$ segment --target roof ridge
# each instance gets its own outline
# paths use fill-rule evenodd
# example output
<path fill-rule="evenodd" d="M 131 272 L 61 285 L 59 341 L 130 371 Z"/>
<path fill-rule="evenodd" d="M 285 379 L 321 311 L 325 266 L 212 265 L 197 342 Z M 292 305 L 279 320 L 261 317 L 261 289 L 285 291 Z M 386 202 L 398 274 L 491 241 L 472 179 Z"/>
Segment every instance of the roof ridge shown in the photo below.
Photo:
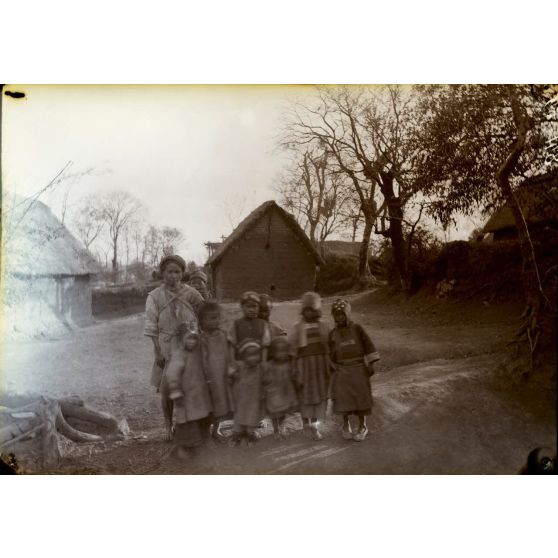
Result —
<path fill-rule="evenodd" d="M 212 265 L 221 259 L 233 244 L 245 234 L 252 224 L 256 223 L 268 210 L 275 207 L 285 219 L 287 223 L 299 237 L 314 258 L 318 263 L 322 263 L 322 258 L 304 231 L 296 221 L 293 215 L 280 206 L 275 200 L 271 199 L 262 203 L 246 216 L 234 229 L 211 256 L 207 260 L 207 265 Z"/>

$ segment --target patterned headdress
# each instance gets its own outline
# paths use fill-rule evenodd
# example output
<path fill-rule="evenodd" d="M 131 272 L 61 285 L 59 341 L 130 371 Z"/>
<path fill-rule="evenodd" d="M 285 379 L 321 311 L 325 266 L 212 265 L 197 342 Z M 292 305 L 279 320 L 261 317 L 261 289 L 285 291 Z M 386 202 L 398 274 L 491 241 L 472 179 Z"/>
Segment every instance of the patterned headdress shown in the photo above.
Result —
<path fill-rule="evenodd" d="M 242 305 L 250 301 L 256 302 L 258 305 L 260 302 L 260 297 L 257 292 L 251 291 L 247 291 L 242 294 L 240 301 L 241 306 Z"/>
<path fill-rule="evenodd" d="M 194 270 L 190 275 L 190 280 L 193 280 L 194 278 L 198 278 L 202 280 L 206 284 L 208 279 L 206 274 L 203 270 L 199 269 Z"/>
<path fill-rule="evenodd" d="M 345 299 L 337 299 L 333 302 L 331 310 L 332 314 L 339 312 L 343 312 L 348 321 L 351 311 L 351 306 L 349 302 Z"/>

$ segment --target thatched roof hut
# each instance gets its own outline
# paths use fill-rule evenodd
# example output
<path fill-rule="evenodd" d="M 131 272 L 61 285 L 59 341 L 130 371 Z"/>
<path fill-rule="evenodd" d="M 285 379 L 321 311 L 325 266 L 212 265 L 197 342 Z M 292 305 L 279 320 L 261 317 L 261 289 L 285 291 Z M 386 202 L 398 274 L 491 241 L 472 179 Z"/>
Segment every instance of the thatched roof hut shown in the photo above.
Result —
<path fill-rule="evenodd" d="M 15 197 L 5 197 L 2 209 L 2 278 L 3 304 L 9 319 L 7 325 L 9 333 L 21 333 L 32 336 L 61 332 L 75 325 L 83 325 L 91 320 L 91 296 L 90 277 L 99 270 L 98 264 L 87 250 L 53 214 L 47 206 L 38 200 Z"/>

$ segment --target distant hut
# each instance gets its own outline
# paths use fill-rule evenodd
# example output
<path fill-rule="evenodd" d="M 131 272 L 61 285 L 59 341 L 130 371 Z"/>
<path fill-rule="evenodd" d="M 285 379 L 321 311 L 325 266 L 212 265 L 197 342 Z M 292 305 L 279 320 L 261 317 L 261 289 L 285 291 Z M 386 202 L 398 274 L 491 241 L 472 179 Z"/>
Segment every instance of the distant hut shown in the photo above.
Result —
<path fill-rule="evenodd" d="M 540 185 L 522 188 L 516 194 L 531 235 L 533 239 L 543 238 L 549 228 L 558 232 L 558 187 L 546 183 Z M 507 203 L 492 214 L 483 229 L 483 233 L 492 233 L 494 241 L 517 239 L 518 235 L 514 217 L 511 209 Z"/>
<path fill-rule="evenodd" d="M 80 326 L 92 321 L 91 275 L 98 271 L 98 264 L 85 248 L 53 214 L 49 208 L 40 201 L 16 197 L 4 199 L 3 209 L 2 252 L 2 313 L 5 318 L 3 323 L 8 335 L 20 334 L 34 337 L 62 333 L 73 326 Z"/>
<path fill-rule="evenodd" d="M 237 299 L 243 291 L 252 290 L 262 293 L 267 293 L 279 299 L 288 299 L 298 297 L 304 292 L 315 288 L 317 268 L 322 262 L 321 257 L 308 237 L 291 214 L 286 211 L 272 200 L 264 203 L 247 216 L 223 242 L 216 246 L 212 243 L 212 252 L 207 262 L 211 272 L 211 280 L 215 296 L 220 299 Z"/>
<path fill-rule="evenodd" d="M 338 240 L 327 240 L 323 242 L 323 251 L 325 256 L 329 255 L 355 257 L 359 256 L 361 246 L 361 242 L 346 241 Z"/>

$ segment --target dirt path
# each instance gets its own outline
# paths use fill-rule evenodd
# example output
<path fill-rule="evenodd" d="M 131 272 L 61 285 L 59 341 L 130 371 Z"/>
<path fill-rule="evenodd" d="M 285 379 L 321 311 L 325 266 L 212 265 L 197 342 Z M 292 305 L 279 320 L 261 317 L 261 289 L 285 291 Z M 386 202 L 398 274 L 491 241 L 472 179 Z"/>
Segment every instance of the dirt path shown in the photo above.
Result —
<path fill-rule="evenodd" d="M 367 328 L 383 357 L 373 381 L 374 409 L 369 421 L 370 436 L 364 443 L 346 442 L 340 438 L 337 420 L 330 415 L 324 425 L 325 439 L 317 444 L 302 437 L 299 417 L 292 417 L 289 422 L 291 436 L 284 442 L 275 441 L 268 426 L 262 430 L 262 439 L 252 449 L 231 449 L 226 446 L 204 448 L 193 462 L 186 464 L 176 462 L 169 454 L 169 445 L 162 442 L 162 423 L 158 397 L 148 383 L 148 371 L 152 355 L 150 344 L 142 335 L 143 315 L 138 315 L 98 323 L 69 338 L 48 342 L 9 344 L 2 356 L 5 404 L 16 394 L 40 393 L 58 396 L 78 393 L 94 406 L 126 418 L 135 438 L 118 443 L 81 448 L 65 460 L 60 472 L 142 473 L 516 473 L 532 446 L 553 445 L 556 437 L 554 409 L 548 404 L 535 413 L 504 392 L 495 390 L 488 378 L 502 357 L 505 344 L 514 326 L 506 316 L 489 311 L 473 319 L 458 319 L 447 312 L 440 316 L 409 315 L 398 306 L 373 304 L 361 297 L 353 301 L 355 319 Z M 280 303 L 274 310 L 273 319 L 289 325 L 296 319 L 298 308 L 295 303 Z M 228 306 L 226 311 L 227 322 L 237 314 L 236 307 Z M 327 304 L 324 313 L 329 317 Z"/>

